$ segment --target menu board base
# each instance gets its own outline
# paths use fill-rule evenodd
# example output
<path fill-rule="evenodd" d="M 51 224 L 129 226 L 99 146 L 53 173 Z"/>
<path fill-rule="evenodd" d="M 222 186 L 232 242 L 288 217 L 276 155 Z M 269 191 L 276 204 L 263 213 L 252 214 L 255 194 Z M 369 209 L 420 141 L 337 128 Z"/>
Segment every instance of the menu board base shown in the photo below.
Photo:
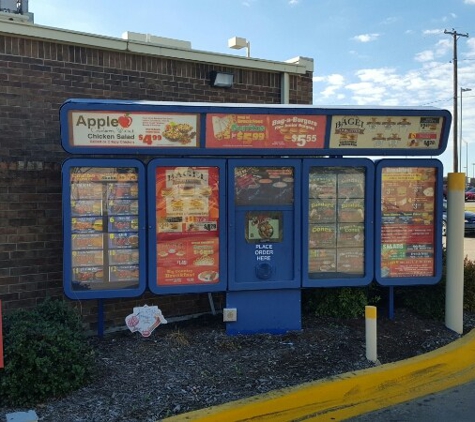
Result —
<path fill-rule="evenodd" d="M 237 321 L 226 323 L 226 331 L 228 335 L 253 334 L 261 333 L 278 334 L 282 334 L 290 331 L 301 330 L 301 289 L 283 289 L 281 290 L 249 291 L 233 292 L 227 292 L 226 297 L 226 308 L 237 308 Z"/>

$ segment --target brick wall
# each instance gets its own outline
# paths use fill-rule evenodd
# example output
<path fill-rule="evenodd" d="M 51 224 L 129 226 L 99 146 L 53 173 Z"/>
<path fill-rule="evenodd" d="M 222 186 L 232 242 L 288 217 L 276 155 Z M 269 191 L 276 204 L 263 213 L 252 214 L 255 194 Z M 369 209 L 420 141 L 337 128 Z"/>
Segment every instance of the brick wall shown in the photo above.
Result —
<path fill-rule="evenodd" d="M 69 98 L 127 99 L 133 100 L 265 103 L 280 103 L 280 75 L 276 73 L 233 68 L 90 48 L 0 34 L 0 294 L 5 312 L 18 308 L 31 308 L 46 297 L 62 297 L 62 239 L 60 170 L 62 161 L 68 156 L 60 147 L 59 110 L 62 103 Z M 202 294 L 155 297 L 148 293 L 138 299 L 104 300 L 106 329 L 121 324 L 135 305 L 158 304 L 166 317 L 177 316 L 209 311 L 208 295 Z M 300 76 L 290 75 L 290 102 L 296 104 L 310 104 L 312 100 L 312 73 Z M 236 75 L 234 88 L 224 90 L 210 87 L 208 76 L 211 70 L 231 71 Z M 97 301 L 84 301 L 77 305 L 91 329 L 97 328 Z M 214 294 L 218 309 L 223 300 L 223 294 Z"/>

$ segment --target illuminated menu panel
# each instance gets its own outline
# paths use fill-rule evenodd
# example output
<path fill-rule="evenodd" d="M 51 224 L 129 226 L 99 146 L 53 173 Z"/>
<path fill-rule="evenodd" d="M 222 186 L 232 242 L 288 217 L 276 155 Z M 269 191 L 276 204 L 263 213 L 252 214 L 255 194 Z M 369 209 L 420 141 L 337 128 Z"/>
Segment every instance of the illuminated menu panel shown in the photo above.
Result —
<path fill-rule="evenodd" d="M 139 232 L 138 169 L 131 167 L 118 168 L 96 167 L 71 167 L 69 173 L 70 193 L 69 204 L 71 212 L 68 230 L 71 234 L 71 283 L 73 291 L 123 289 L 138 288 L 140 275 L 139 266 Z"/>
<path fill-rule="evenodd" d="M 433 276 L 435 272 L 435 222 L 435 197 L 437 169 L 430 167 L 388 167 L 382 169 L 381 204 L 381 278 L 404 277 L 422 277 Z"/>
<path fill-rule="evenodd" d="M 156 182 L 156 214 L 157 228 L 156 232 L 157 244 L 157 276 L 156 285 L 163 286 L 215 284 L 220 282 L 219 267 L 219 169 L 215 167 L 184 167 L 169 166 L 156 168 L 155 176 Z"/>
<path fill-rule="evenodd" d="M 309 231 L 308 236 L 308 269 L 310 279 L 339 274 L 343 276 L 364 275 L 365 255 L 364 251 L 365 229 L 365 193 L 366 173 L 365 168 L 353 167 L 311 167 L 309 175 L 308 222 Z"/>

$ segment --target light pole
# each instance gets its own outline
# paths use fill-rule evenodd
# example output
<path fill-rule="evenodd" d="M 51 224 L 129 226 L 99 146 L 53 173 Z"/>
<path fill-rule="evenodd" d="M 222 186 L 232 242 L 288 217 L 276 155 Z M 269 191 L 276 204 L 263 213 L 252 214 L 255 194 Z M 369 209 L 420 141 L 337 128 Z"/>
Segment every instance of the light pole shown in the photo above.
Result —
<path fill-rule="evenodd" d="M 238 37 L 234 37 L 229 39 L 228 40 L 228 46 L 229 48 L 238 49 L 246 48 L 247 50 L 247 57 L 250 58 L 250 40 L 249 42 L 246 38 Z"/>
<path fill-rule="evenodd" d="M 466 185 L 467 185 L 470 178 L 469 179 L 468 161 L 468 142 L 464 140 L 463 139 L 463 143 L 465 143 L 466 149 L 466 158 L 465 175 Z"/>
<path fill-rule="evenodd" d="M 460 157 L 459 162 L 461 168 L 462 156 L 462 133 L 463 113 L 463 93 L 466 92 L 472 91 L 472 89 L 468 88 L 462 88 L 461 86 L 460 91 L 460 138 L 459 143 Z M 468 144 L 467 146 L 467 155 L 468 153 Z M 468 172 L 468 165 L 467 167 L 467 174 Z"/>

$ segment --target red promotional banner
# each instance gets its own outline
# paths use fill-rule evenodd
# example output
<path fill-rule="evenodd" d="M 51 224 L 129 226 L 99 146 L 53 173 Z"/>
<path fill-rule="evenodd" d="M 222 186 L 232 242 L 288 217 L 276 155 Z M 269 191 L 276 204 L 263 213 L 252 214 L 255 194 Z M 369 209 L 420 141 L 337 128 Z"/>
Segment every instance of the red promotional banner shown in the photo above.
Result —
<path fill-rule="evenodd" d="M 271 115 L 249 114 L 211 114 L 206 115 L 206 148 L 231 148 L 296 149 L 323 148 L 326 125 L 326 116 L 296 115 Z"/>
<path fill-rule="evenodd" d="M 161 167 L 156 169 L 156 182 L 157 250 L 157 285 L 167 286 L 174 285 L 190 285 L 219 283 L 219 191 L 218 168 L 212 167 Z"/>

